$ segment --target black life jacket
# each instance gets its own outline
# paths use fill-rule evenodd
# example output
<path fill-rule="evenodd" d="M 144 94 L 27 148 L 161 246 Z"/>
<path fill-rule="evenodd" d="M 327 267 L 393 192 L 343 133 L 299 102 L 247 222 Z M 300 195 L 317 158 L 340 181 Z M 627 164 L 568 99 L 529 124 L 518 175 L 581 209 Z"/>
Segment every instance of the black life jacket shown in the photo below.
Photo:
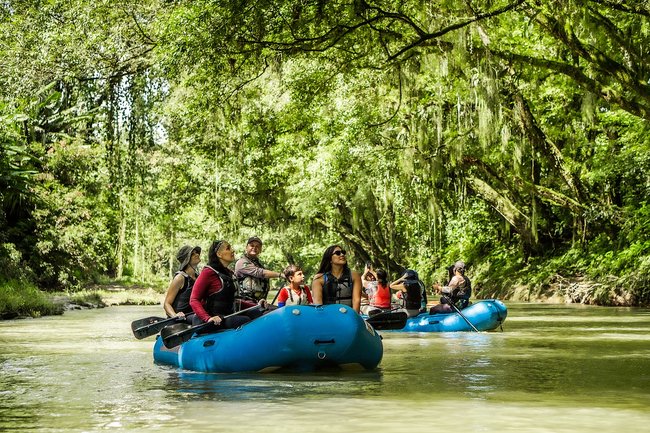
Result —
<path fill-rule="evenodd" d="M 469 301 L 472 292 L 470 279 L 467 276 L 463 275 L 464 283 L 463 287 L 459 287 L 453 290 L 450 297 L 453 304 L 459 309 L 465 308 L 469 305 Z"/>
<path fill-rule="evenodd" d="M 237 291 L 236 285 L 232 275 L 222 273 L 209 266 L 205 266 L 215 272 L 221 281 L 222 285 L 221 289 L 217 292 L 210 294 L 206 300 L 205 309 L 210 316 L 221 315 L 228 315 L 234 313 L 234 305 L 235 295 Z"/>
<path fill-rule="evenodd" d="M 194 313 L 189 303 L 192 288 L 194 284 L 195 280 L 191 278 L 188 274 L 182 271 L 177 271 L 174 275 L 182 274 L 184 278 L 184 284 L 179 290 L 174 300 L 171 304 L 175 312 L 182 312 L 186 314 Z"/>
<path fill-rule="evenodd" d="M 342 304 L 352 306 L 353 282 L 351 272 L 348 268 L 341 276 L 339 280 L 329 272 L 323 274 L 323 304 Z"/>
<path fill-rule="evenodd" d="M 407 280 L 403 283 L 406 289 L 406 297 L 404 307 L 410 310 L 418 310 L 422 309 L 423 305 L 426 307 L 427 298 L 423 283 L 419 280 Z"/>

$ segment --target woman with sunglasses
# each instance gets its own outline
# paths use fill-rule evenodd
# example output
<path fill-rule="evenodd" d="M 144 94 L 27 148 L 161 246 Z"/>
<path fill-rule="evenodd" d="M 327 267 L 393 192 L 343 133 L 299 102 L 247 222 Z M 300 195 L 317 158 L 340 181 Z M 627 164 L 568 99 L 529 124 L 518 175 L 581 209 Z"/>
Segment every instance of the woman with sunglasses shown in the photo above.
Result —
<path fill-rule="evenodd" d="M 346 251 L 338 245 L 332 245 L 327 248 L 323 256 L 319 269 L 312 282 L 312 292 L 314 304 L 318 305 L 331 304 L 343 304 L 352 307 L 355 311 L 359 312 L 360 308 L 362 285 L 360 275 L 349 268 L 346 257 Z"/>

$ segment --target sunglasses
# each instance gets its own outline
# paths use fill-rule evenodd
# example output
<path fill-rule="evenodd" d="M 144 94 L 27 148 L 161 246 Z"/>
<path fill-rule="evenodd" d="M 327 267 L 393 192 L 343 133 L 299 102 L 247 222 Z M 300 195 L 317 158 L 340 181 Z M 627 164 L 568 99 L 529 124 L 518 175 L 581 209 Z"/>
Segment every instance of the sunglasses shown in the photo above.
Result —
<path fill-rule="evenodd" d="M 346 255 L 346 251 L 344 250 L 338 250 L 331 253 L 334 255 L 340 256 L 344 256 Z"/>

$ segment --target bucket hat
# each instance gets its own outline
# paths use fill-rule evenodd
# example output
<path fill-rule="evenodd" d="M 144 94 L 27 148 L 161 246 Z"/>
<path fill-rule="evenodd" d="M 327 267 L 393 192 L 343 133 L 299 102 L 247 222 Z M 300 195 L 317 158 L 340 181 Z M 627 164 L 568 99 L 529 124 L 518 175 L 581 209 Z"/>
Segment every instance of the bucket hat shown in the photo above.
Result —
<path fill-rule="evenodd" d="M 186 266 L 190 263 L 192 253 L 194 252 L 201 253 L 201 248 L 198 246 L 192 247 L 189 245 L 185 245 L 179 249 L 177 255 L 177 259 L 180 264 L 179 270 L 184 270 Z"/>

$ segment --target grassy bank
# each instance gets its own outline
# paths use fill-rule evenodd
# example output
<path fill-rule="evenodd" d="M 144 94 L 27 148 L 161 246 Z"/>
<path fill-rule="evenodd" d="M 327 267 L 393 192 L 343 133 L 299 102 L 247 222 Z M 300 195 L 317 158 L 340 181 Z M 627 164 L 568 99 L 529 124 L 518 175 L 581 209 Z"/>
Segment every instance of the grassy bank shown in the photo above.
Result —
<path fill-rule="evenodd" d="M 55 302 L 46 294 L 33 285 L 15 280 L 0 283 L 0 319 L 9 319 L 21 317 L 38 317 L 48 315 L 57 315 L 64 313 L 64 305 Z"/>
<path fill-rule="evenodd" d="M 0 320 L 29 317 L 37 317 L 63 314 L 66 310 L 86 308 L 100 308 L 115 305 L 153 305 L 160 304 L 164 293 L 160 285 L 137 283 L 130 281 L 108 281 L 93 285 L 83 290 L 72 292 L 45 292 L 39 289 L 34 285 L 16 280 L 0 283 Z"/>
<path fill-rule="evenodd" d="M 525 259 L 520 253 L 506 250 L 492 252 L 479 260 L 470 269 L 470 277 L 478 283 L 476 287 L 478 295 L 483 298 L 493 297 L 501 299 L 532 302 L 575 303 L 608 306 L 650 306 L 650 256 L 647 252 L 650 244 L 642 248 L 631 248 L 619 251 L 615 254 L 610 250 L 572 248 L 564 253 L 550 257 Z"/>

